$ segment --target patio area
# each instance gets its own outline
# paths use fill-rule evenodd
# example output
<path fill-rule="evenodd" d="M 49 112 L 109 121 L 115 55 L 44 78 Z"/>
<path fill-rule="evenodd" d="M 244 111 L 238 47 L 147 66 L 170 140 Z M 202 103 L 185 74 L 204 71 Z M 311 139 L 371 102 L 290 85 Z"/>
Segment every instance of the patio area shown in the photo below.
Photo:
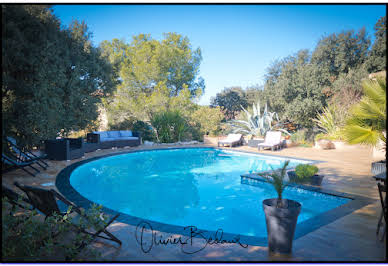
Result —
<path fill-rule="evenodd" d="M 372 150 L 361 146 L 347 146 L 340 150 L 320 150 L 312 148 L 296 147 L 282 149 L 278 151 L 260 151 L 261 154 L 283 156 L 324 161 L 318 164 L 320 174 L 324 175 L 322 187 L 330 190 L 358 195 L 374 199 L 373 203 L 322 227 L 294 241 L 292 256 L 277 256 L 269 255 L 266 246 L 250 246 L 244 248 L 237 244 L 208 245 L 202 250 L 193 254 L 185 254 L 181 249 L 181 245 L 154 245 L 148 253 L 143 252 L 135 237 L 136 227 L 116 221 L 108 229 L 124 243 L 119 248 L 107 241 L 94 241 L 91 245 L 103 254 L 103 260 L 124 261 L 278 261 L 383 261 L 385 257 L 386 242 L 380 242 L 375 234 L 377 222 L 381 209 L 376 182 L 372 177 L 370 170 L 371 162 L 377 160 L 372 157 Z M 100 150 L 85 154 L 85 158 L 69 161 L 48 161 L 49 165 L 48 170 L 40 172 L 36 177 L 32 177 L 20 170 L 16 170 L 3 174 L 2 182 L 13 187 L 13 182 L 17 181 L 23 184 L 48 188 L 55 188 L 55 177 L 63 168 L 75 162 L 93 157 L 121 152 L 129 150 L 151 149 L 155 147 L 142 145 L 137 147 Z M 192 248 L 199 250 L 206 244 L 200 239 L 194 239 Z M 245 151 L 257 151 L 257 149 L 246 146 L 239 146 L 230 149 Z M 171 233 L 155 232 L 165 238 L 171 237 Z M 211 147 L 215 145 L 200 144 L 193 147 Z"/>

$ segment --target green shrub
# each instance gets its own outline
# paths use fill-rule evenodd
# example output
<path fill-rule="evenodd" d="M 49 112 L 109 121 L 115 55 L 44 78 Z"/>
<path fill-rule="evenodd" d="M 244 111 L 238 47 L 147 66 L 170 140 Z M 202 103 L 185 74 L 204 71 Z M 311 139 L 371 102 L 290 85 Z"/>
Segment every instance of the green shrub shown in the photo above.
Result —
<path fill-rule="evenodd" d="M 108 130 L 129 130 L 133 127 L 134 123 L 134 119 L 126 119 L 122 121 L 117 123 L 112 123 L 108 124 Z"/>
<path fill-rule="evenodd" d="M 303 164 L 298 164 L 300 165 L 296 166 L 295 171 L 296 175 L 300 181 L 304 181 L 307 180 L 313 176 L 318 172 L 318 168 L 317 167 L 313 165 Z"/>
<path fill-rule="evenodd" d="M 305 132 L 304 130 L 300 130 L 298 131 L 297 131 L 293 134 L 292 134 L 290 139 L 294 142 L 297 143 L 301 144 L 305 144 L 306 142 L 305 136 Z"/>
<path fill-rule="evenodd" d="M 376 80 L 365 80 L 362 84 L 364 91 L 364 95 L 359 103 L 355 104 L 350 110 L 350 115 L 346 122 L 346 125 L 344 131 L 345 138 L 349 144 L 363 144 L 373 146 L 375 147 L 379 145 L 380 141 L 384 142 L 383 147 L 386 147 L 386 123 L 387 119 L 386 114 L 386 79 L 379 78 Z"/>
<path fill-rule="evenodd" d="M 316 124 L 321 132 L 317 135 L 315 136 L 315 140 L 321 139 L 338 140 L 342 140 L 343 138 L 342 134 L 341 129 L 343 123 L 339 117 L 337 109 L 338 108 L 333 105 L 328 105 L 327 107 L 323 108 L 322 113 L 317 113 L 317 119 L 312 119 Z"/>
<path fill-rule="evenodd" d="M 313 129 L 303 128 L 296 131 L 296 132 L 292 134 L 290 139 L 295 143 L 302 144 L 311 144 L 314 142 L 315 136 L 318 133 Z"/>
<path fill-rule="evenodd" d="M 133 132 L 137 132 L 140 133 L 141 137 L 142 137 L 143 141 L 154 141 L 156 140 L 156 136 L 154 131 L 152 127 L 148 124 L 145 122 L 138 120 L 133 124 L 132 129 Z"/>
<path fill-rule="evenodd" d="M 330 135 L 322 133 L 317 134 L 315 137 L 315 141 L 317 141 L 323 139 L 335 141 L 336 140 L 343 140 L 343 135 L 341 130 L 340 130 L 334 134 Z"/>
<path fill-rule="evenodd" d="M 151 123 L 156 131 L 156 136 L 158 141 L 162 143 L 171 143 L 181 141 L 185 133 L 187 132 L 188 128 L 187 124 L 185 120 L 177 110 L 174 111 L 168 110 L 161 112 L 157 113 L 152 116 Z"/>
<path fill-rule="evenodd" d="M 200 106 L 196 111 L 192 113 L 191 118 L 191 123 L 193 127 L 195 127 L 196 131 L 201 135 L 210 135 L 214 136 L 218 135 L 221 131 L 221 122 L 223 118 L 223 114 L 218 106 L 213 108 L 206 106 Z"/>

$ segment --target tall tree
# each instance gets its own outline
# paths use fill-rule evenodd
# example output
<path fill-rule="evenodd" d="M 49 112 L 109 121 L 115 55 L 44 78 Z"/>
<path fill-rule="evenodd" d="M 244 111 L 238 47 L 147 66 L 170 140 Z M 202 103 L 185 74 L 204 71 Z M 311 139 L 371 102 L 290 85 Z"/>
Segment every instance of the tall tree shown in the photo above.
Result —
<path fill-rule="evenodd" d="M 90 34 L 85 23 L 74 21 L 69 28 L 61 27 L 59 20 L 53 14 L 49 6 L 33 5 L 2 5 L 2 13 L 4 21 L 2 37 L 3 72 L 2 70 L 3 82 L 2 90 L 3 96 L 3 133 L 15 136 L 28 145 L 37 144 L 41 139 L 53 138 L 59 135 L 65 135 L 73 130 L 79 130 L 91 125 L 98 116 L 96 104 L 100 102 L 100 98 L 111 90 L 114 85 L 112 81 L 113 73 L 109 64 L 100 54 L 99 50 L 90 45 Z"/>
<path fill-rule="evenodd" d="M 386 70 L 386 37 L 387 39 L 386 30 L 386 16 L 380 18 L 377 22 L 374 27 L 375 33 L 375 41 L 369 54 L 369 56 L 366 64 L 369 72 L 371 73 L 383 70 Z"/>
<path fill-rule="evenodd" d="M 263 104 L 267 101 L 265 97 L 263 89 L 265 88 L 262 86 L 254 85 L 256 86 L 251 86 L 246 88 L 244 94 L 246 101 L 248 106 L 251 106 L 259 101 L 263 103 Z"/>
<path fill-rule="evenodd" d="M 229 87 L 231 88 L 226 88 L 221 92 L 216 94 L 216 96 L 211 98 L 211 102 L 210 106 L 213 107 L 219 106 L 224 114 L 226 120 L 234 119 L 238 113 L 242 110 L 241 107 L 242 105 L 245 109 L 248 105 L 247 103 L 244 92 L 241 87 Z"/>
<path fill-rule="evenodd" d="M 265 89 L 268 100 L 272 110 L 278 113 L 281 119 L 287 119 L 306 127 L 312 127 L 312 122 L 310 118 L 315 116 L 315 112 L 324 106 L 325 102 L 325 97 L 321 90 L 322 90 L 321 70 L 315 65 L 310 63 L 310 53 L 306 50 L 301 50 L 296 55 L 287 57 L 281 61 L 275 62 L 271 67 L 272 71 L 267 74 Z"/>
<path fill-rule="evenodd" d="M 338 34 L 334 33 L 322 38 L 318 43 L 317 46 L 313 52 L 311 62 L 320 68 L 326 76 L 326 85 L 330 85 L 340 73 L 347 73 L 350 69 L 354 69 L 359 67 L 366 61 L 370 44 L 370 40 L 366 34 L 365 27 L 356 32 L 356 33 L 352 30 L 342 32 Z"/>
<path fill-rule="evenodd" d="M 111 42 L 105 41 L 100 44 L 100 48 L 114 66 L 119 77 L 121 84 L 117 87 L 117 91 L 107 99 L 107 107 L 110 120 L 121 122 L 133 115 L 138 119 L 149 120 L 153 111 L 169 109 L 169 105 L 181 98 L 186 98 L 188 90 L 190 99 L 194 100 L 203 94 L 205 88 L 203 79 L 198 76 L 200 63 L 202 59 L 200 49 L 193 50 L 188 38 L 175 33 L 167 33 L 161 41 L 152 39 L 150 35 L 142 34 L 133 37 L 131 43 L 127 44 L 120 40 L 114 38 Z M 155 106 L 146 111 L 145 105 L 150 105 Z M 190 103 L 181 107 L 190 109 Z"/>

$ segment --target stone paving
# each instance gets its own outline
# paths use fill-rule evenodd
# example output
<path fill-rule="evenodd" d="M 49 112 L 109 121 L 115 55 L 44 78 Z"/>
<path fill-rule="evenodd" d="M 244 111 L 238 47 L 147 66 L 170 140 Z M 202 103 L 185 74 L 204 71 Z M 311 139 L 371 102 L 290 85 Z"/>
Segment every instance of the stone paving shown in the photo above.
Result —
<path fill-rule="evenodd" d="M 285 156 L 324 161 L 318 164 L 320 174 L 326 175 L 321 187 L 336 191 L 359 195 L 374 199 L 374 203 L 357 210 L 294 241 L 292 255 L 269 254 L 266 246 L 251 246 L 244 248 L 236 244 L 208 245 L 200 251 L 193 254 L 185 254 L 181 249 L 181 245 L 154 245 L 148 253 L 143 252 L 135 237 L 135 226 L 117 222 L 113 223 L 108 229 L 122 240 L 123 244 L 120 248 L 108 241 L 95 241 L 92 245 L 103 254 L 103 260 L 126 261 L 383 261 L 386 256 L 386 241 L 380 243 L 375 234 L 378 217 L 381 209 L 376 184 L 370 172 L 371 162 L 378 160 L 372 157 L 372 150 L 361 146 L 346 146 L 341 150 L 319 150 L 314 148 L 292 147 L 273 152 L 269 150 L 259 152 L 263 154 Z M 15 170 L 2 175 L 2 182 L 10 186 L 16 181 L 25 184 L 55 189 L 55 179 L 60 170 L 77 161 L 98 156 L 132 150 L 153 148 L 145 145 L 134 148 L 125 148 L 101 150 L 85 154 L 85 158 L 69 161 L 48 161 L 50 166 L 48 170 L 42 172 L 35 177 L 31 177 L 21 170 Z M 200 239 L 194 239 L 191 251 L 198 250 L 204 247 L 205 243 Z M 234 150 L 256 151 L 258 150 L 247 146 L 230 148 Z M 167 239 L 171 234 L 156 231 Z M 213 146 L 199 144 L 200 145 L 191 145 L 196 147 Z M 148 233 L 144 236 L 148 238 L 152 236 Z"/>

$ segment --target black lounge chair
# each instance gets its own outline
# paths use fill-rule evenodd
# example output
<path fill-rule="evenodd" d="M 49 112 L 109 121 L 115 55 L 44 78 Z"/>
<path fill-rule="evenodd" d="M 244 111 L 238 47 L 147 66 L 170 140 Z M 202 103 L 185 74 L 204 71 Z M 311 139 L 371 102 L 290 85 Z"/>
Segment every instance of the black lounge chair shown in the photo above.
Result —
<path fill-rule="evenodd" d="M 383 233 L 381 238 L 380 239 L 382 242 L 386 233 L 387 213 L 387 202 L 386 195 L 384 198 L 383 193 L 387 194 L 386 193 L 386 186 L 385 184 L 377 183 L 378 187 L 379 195 L 382 208 L 382 213 L 379 220 L 376 233 L 378 236 L 380 228 L 381 227 L 383 227 Z M 383 217 L 384 219 L 385 223 L 383 226 L 382 219 Z"/>
<path fill-rule="evenodd" d="M 31 203 L 28 198 L 26 198 L 23 196 L 19 194 L 10 188 L 9 188 L 6 186 L 2 185 L 2 196 L 8 199 L 8 202 L 14 206 L 18 206 L 24 209 L 31 209 L 33 208 Z M 21 203 L 26 203 L 29 205 L 25 205 Z"/>
<path fill-rule="evenodd" d="M 17 158 L 18 157 L 20 161 L 36 161 L 37 164 L 45 170 L 47 169 L 48 165 L 43 159 L 45 158 L 45 155 L 41 156 L 38 156 L 24 147 L 25 148 L 18 146 L 15 139 L 11 137 L 6 137 L 5 140 L 6 141 L 8 145 L 10 150 L 14 152 Z"/>
<path fill-rule="evenodd" d="M 24 161 L 20 161 L 19 158 L 16 157 L 10 154 L 5 155 L 7 154 L 2 153 L 2 163 L 6 164 L 10 166 L 10 168 L 18 168 L 23 170 L 32 176 L 34 176 L 38 173 L 40 172 L 40 171 L 32 165 L 36 163 L 36 160 Z M 35 170 L 36 173 L 33 173 L 26 169 L 28 167 L 29 167 Z"/>
<path fill-rule="evenodd" d="M 72 207 L 70 212 L 75 212 L 79 215 L 85 217 L 80 208 L 69 201 L 60 194 L 52 189 L 50 190 L 18 184 L 20 183 L 15 182 L 14 184 L 19 188 L 26 193 L 32 205 L 46 216 L 46 218 L 56 213 L 59 215 L 66 215 L 66 212 L 61 212 L 57 202 L 57 199 L 67 205 Z M 105 229 L 120 215 L 118 213 L 106 223 L 103 228 L 93 233 L 80 228 L 74 224 L 78 231 L 92 236 L 92 240 L 98 237 L 116 242 L 121 246 L 122 242 L 112 234 Z M 100 235 L 102 232 L 107 236 Z M 82 245 L 80 248 L 84 247 L 86 245 Z"/>

